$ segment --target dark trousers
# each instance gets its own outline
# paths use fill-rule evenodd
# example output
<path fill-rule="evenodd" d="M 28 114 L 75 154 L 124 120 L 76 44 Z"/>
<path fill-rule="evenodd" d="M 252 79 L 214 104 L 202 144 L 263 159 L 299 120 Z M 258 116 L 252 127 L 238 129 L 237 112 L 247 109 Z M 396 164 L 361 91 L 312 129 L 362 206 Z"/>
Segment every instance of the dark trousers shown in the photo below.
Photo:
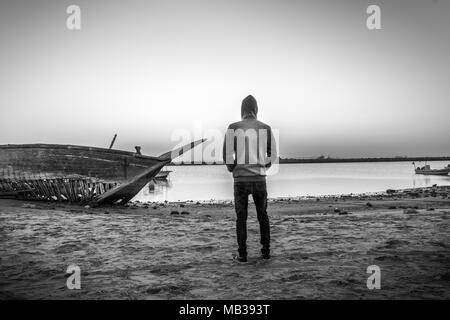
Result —
<path fill-rule="evenodd" d="M 266 181 L 256 181 L 254 182 L 234 182 L 234 191 L 235 209 L 237 217 L 236 224 L 236 228 L 239 256 L 247 256 L 247 249 L 246 245 L 247 235 L 248 198 L 251 193 L 256 207 L 258 222 L 259 220 L 261 243 L 262 246 L 261 253 L 270 253 L 270 230 L 269 219 L 267 213 L 267 196 Z"/>

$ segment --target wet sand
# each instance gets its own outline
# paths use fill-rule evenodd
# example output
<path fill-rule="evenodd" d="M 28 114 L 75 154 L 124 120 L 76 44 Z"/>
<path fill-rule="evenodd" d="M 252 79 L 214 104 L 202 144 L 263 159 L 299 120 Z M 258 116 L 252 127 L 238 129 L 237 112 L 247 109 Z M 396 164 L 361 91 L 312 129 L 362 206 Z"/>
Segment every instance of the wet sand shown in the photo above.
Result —
<path fill-rule="evenodd" d="M 271 200 L 268 209 L 271 221 L 273 259 L 267 261 L 259 259 L 259 231 L 254 205 L 249 208 L 248 234 L 249 262 L 241 265 L 231 258 L 235 253 L 235 217 L 232 203 L 181 203 L 151 204 L 135 203 L 125 207 L 101 208 L 92 209 L 64 204 L 0 200 L 0 299 L 277 299 L 450 299 L 450 187 L 436 187 L 380 194 L 314 198 L 296 198 Z M 69 290 L 66 286 L 66 269 L 71 263 L 81 267 L 81 290 Z M 366 285 L 367 277 L 366 269 L 370 265 L 378 265 L 381 269 L 381 290 L 369 290 Z M 170 214 L 174 210 L 190 214 Z"/>

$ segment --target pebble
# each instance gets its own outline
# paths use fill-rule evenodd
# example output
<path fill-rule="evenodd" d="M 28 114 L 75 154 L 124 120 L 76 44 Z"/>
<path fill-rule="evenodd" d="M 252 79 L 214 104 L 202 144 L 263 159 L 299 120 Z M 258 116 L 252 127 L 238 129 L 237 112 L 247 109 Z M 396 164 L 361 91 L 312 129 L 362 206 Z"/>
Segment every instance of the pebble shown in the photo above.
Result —
<path fill-rule="evenodd" d="M 23 206 L 21 207 L 26 208 L 36 208 L 36 205 L 32 204 L 23 204 Z"/>

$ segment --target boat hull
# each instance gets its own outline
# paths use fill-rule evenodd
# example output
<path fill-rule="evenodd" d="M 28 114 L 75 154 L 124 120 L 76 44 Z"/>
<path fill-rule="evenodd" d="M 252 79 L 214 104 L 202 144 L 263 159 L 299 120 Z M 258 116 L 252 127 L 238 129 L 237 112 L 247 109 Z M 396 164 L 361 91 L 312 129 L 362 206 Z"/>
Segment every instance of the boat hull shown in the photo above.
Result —
<path fill-rule="evenodd" d="M 434 175 L 447 176 L 450 172 L 450 168 L 446 168 L 444 169 L 440 169 L 424 170 L 416 169 L 415 172 L 416 174 L 429 175 Z"/>

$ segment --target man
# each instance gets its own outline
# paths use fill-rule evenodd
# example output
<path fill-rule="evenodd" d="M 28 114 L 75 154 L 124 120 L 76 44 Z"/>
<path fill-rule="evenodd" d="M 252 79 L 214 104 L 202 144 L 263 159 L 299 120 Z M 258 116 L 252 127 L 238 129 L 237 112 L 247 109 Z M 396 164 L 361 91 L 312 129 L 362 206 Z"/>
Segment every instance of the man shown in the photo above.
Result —
<path fill-rule="evenodd" d="M 248 197 L 251 194 L 256 207 L 258 222 L 259 220 L 261 243 L 262 247 L 261 251 L 263 259 L 270 259 L 270 232 L 269 219 L 267 213 L 267 204 L 266 171 L 277 158 L 275 140 L 270 127 L 257 119 L 258 108 L 256 99 L 250 95 L 242 101 L 241 110 L 241 121 L 229 125 L 223 147 L 223 159 L 227 167 L 228 171 L 232 172 L 234 180 L 234 193 L 235 209 L 237 217 L 236 224 L 236 229 L 239 255 L 236 259 L 240 262 L 247 262 L 247 249 L 246 245 L 247 233 Z"/>

